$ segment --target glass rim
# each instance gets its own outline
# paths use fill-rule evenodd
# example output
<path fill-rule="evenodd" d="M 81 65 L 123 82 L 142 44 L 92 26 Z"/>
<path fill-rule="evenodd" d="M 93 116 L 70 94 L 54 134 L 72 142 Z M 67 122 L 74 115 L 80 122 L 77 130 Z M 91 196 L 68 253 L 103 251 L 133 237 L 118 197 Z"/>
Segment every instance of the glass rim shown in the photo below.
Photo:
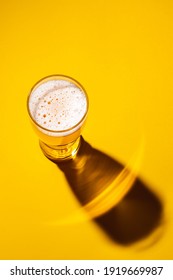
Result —
<path fill-rule="evenodd" d="M 32 87 L 28 95 L 27 100 L 27 110 L 30 117 L 34 124 L 43 130 L 53 133 L 63 133 L 68 132 L 75 129 L 77 127 L 84 121 L 88 113 L 89 105 L 89 101 L 87 93 L 84 87 L 75 79 L 69 76 L 60 74 L 53 74 L 44 77 L 37 81 Z M 54 77 L 56 81 L 57 80 L 61 80 L 60 79 L 72 82 L 74 84 L 79 88 L 83 90 L 81 91 L 84 93 L 86 100 L 86 111 L 85 113 L 78 123 L 71 127 L 67 129 L 63 130 L 52 130 L 44 127 L 36 122 L 36 121 L 33 117 L 30 111 L 29 105 L 29 101 L 33 91 L 36 88 L 45 81 L 53 80 Z"/>

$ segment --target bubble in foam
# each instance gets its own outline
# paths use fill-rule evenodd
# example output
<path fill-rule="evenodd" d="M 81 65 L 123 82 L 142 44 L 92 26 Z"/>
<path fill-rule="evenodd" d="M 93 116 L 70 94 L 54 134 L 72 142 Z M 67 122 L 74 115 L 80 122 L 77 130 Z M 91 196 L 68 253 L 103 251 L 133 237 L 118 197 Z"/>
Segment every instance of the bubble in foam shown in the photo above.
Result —
<path fill-rule="evenodd" d="M 29 108 L 32 116 L 35 121 L 41 126 L 48 130 L 57 131 L 61 131 L 69 129 L 73 127 L 79 123 L 84 116 L 87 110 L 87 102 L 86 97 L 84 93 L 81 89 L 71 82 L 64 80 L 50 80 L 52 81 L 47 81 L 39 86 L 33 90 L 30 96 L 29 104 Z"/>

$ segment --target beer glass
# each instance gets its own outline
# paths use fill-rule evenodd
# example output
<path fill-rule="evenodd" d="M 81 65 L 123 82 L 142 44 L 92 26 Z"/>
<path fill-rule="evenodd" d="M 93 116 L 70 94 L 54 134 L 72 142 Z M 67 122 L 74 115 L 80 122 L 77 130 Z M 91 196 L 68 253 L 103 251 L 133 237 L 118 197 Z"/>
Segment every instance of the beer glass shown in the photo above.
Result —
<path fill-rule="evenodd" d="M 32 87 L 27 100 L 27 108 L 33 128 L 38 136 L 41 149 L 46 157 L 55 162 L 74 158 L 80 146 L 80 134 L 85 123 L 88 112 L 88 97 L 86 92 L 82 85 L 79 82 L 72 78 L 64 75 L 51 75 L 40 80 Z"/>

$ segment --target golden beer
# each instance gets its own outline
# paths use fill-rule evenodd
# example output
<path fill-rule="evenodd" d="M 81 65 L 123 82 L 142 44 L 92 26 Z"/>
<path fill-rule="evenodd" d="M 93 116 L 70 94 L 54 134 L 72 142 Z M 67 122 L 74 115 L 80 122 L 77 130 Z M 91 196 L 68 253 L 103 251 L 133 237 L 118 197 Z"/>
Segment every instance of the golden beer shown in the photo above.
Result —
<path fill-rule="evenodd" d="M 45 155 L 51 160 L 56 161 L 73 158 L 79 149 L 80 143 L 80 134 L 86 120 L 88 109 L 88 98 L 86 92 L 80 83 L 70 77 L 61 75 L 53 75 L 44 78 L 37 82 L 33 87 L 28 97 L 27 104 L 28 111 L 33 128 L 40 140 L 40 145 Z"/>

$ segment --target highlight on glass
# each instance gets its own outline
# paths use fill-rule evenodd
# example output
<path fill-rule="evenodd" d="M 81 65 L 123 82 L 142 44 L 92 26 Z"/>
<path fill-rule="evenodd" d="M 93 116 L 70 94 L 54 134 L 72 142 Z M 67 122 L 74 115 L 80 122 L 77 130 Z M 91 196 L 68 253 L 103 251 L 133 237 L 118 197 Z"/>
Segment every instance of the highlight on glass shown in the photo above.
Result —
<path fill-rule="evenodd" d="M 80 146 L 80 138 L 81 132 L 85 123 L 88 112 L 88 106 L 89 106 L 87 93 L 81 84 L 73 78 L 62 75 L 51 75 L 39 80 L 32 88 L 27 100 L 27 108 L 33 128 L 39 138 L 40 146 L 45 156 L 55 162 L 74 158 Z"/>

